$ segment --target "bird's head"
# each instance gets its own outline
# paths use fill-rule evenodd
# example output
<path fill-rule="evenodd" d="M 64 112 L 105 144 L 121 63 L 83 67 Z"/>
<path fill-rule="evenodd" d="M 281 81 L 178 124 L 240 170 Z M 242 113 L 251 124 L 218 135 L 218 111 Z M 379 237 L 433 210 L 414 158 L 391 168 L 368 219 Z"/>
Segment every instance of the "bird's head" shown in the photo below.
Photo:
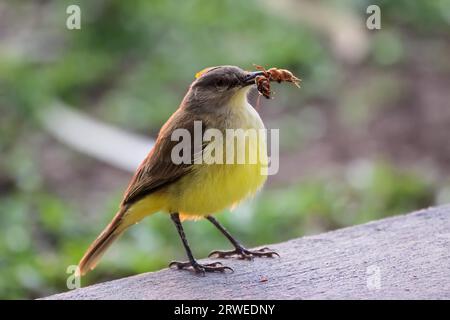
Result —
<path fill-rule="evenodd" d="M 255 78 L 259 75 L 263 75 L 262 71 L 249 72 L 235 66 L 217 66 L 204 69 L 196 74 L 196 78 L 190 87 L 188 92 L 185 97 L 184 102 L 184 106 L 191 108 L 198 108 L 216 110 L 220 107 L 229 105 L 230 100 L 241 95 L 245 97 L 251 85 L 255 84 Z"/>

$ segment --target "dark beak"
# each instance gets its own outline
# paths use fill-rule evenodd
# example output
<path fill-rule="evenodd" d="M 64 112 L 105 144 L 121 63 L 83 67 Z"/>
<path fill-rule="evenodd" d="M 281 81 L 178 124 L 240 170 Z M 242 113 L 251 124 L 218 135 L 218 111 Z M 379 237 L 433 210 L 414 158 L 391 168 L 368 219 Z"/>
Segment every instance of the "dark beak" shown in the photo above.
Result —
<path fill-rule="evenodd" d="M 244 76 L 243 81 L 243 86 L 247 86 L 250 85 L 255 84 L 255 79 L 257 76 L 264 75 L 264 72 L 262 71 L 257 71 L 253 72 L 248 72 L 246 76 Z"/>

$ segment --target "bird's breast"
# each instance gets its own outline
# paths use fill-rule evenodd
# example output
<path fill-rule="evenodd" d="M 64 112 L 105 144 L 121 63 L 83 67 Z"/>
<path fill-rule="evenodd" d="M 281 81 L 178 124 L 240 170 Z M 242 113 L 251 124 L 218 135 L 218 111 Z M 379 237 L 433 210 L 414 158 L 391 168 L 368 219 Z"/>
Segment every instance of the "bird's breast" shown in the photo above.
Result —
<path fill-rule="evenodd" d="M 192 173 L 182 178 L 174 191 L 178 195 L 176 203 L 177 208 L 172 209 L 183 213 L 183 218 L 193 218 L 210 214 L 235 205 L 241 201 L 257 192 L 267 179 L 267 145 L 264 125 L 258 113 L 246 100 L 240 105 L 229 106 L 230 113 L 227 117 L 226 127 L 219 130 L 223 133 L 223 139 L 211 141 L 205 148 L 203 163 L 195 165 Z M 222 160 L 220 164 L 211 160 L 211 157 Z"/>

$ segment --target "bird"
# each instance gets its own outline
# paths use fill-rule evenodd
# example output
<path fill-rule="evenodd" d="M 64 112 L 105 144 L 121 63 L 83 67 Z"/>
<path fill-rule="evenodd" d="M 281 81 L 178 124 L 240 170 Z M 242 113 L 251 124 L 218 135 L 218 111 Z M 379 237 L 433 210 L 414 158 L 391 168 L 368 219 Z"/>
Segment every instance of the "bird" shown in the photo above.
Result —
<path fill-rule="evenodd" d="M 232 208 L 259 191 L 267 179 L 265 171 L 268 158 L 266 138 L 249 134 L 242 140 L 233 138 L 235 144 L 230 147 L 221 139 L 202 140 L 200 146 L 196 146 L 190 141 L 180 154 L 189 160 L 184 162 L 174 161 L 174 151 L 179 142 L 172 137 L 176 131 L 195 134 L 195 126 L 200 125 L 203 133 L 212 128 L 221 133 L 239 129 L 246 133 L 253 130 L 264 130 L 265 126 L 259 114 L 248 100 L 248 92 L 254 87 L 256 77 L 264 75 L 264 71 L 247 71 L 235 66 L 226 65 L 206 68 L 198 72 L 178 108 L 161 128 L 153 147 L 135 172 L 125 192 L 118 211 L 111 221 L 89 247 L 79 263 L 76 274 L 82 276 L 95 267 L 104 253 L 124 231 L 144 218 L 158 212 L 163 212 L 169 215 L 175 226 L 187 255 L 188 261 L 173 261 L 168 266 L 173 269 L 185 269 L 204 276 L 206 272 L 225 272 L 234 270 L 218 262 L 201 264 L 195 259 L 185 234 L 182 223 L 186 220 L 208 219 L 230 242 L 235 249 L 226 251 L 215 250 L 210 253 L 209 257 L 223 258 L 234 257 L 251 260 L 255 257 L 276 257 L 278 253 L 266 247 L 252 250 L 247 249 L 226 230 L 213 215 L 228 208 Z M 208 162 L 208 158 L 215 157 L 222 160 L 229 155 L 232 160 L 236 160 L 238 148 L 243 148 L 245 160 L 241 163 L 224 161 Z M 255 151 L 258 155 L 256 161 L 248 161 L 250 154 Z M 205 161 L 197 161 L 203 157 Z"/>

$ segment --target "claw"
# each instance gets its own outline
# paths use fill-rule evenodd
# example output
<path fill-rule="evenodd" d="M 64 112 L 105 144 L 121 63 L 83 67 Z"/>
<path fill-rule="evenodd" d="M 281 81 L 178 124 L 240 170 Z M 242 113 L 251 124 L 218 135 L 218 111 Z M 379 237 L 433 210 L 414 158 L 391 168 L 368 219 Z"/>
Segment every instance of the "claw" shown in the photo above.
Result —
<path fill-rule="evenodd" d="M 194 263 L 188 262 L 182 262 L 174 261 L 169 264 L 169 268 L 173 269 L 174 266 L 178 269 L 191 270 L 193 271 L 197 274 L 203 275 L 204 277 L 206 272 L 226 272 L 227 270 L 231 272 L 234 272 L 234 270 L 228 266 L 224 266 L 221 262 L 216 262 L 205 264 L 200 264 L 194 261 Z"/>
<path fill-rule="evenodd" d="M 234 269 L 230 268 L 232 267 L 225 266 L 224 268 L 224 272 L 226 270 L 228 270 L 232 273 L 234 273 Z"/>
<path fill-rule="evenodd" d="M 220 256 L 220 251 L 216 250 L 213 251 L 208 254 L 208 258 L 211 258 Z"/>
<path fill-rule="evenodd" d="M 280 257 L 280 256 L 276 251 L 272 251 L 271 249 L 267 247 L 262 247 L 264 248 L 261 248 L 255 251 L 262 253 L 265 253 L 268 257 L 272 257 L 275 256 Z"/>
<path fill-rule="evenodd" d="M 247 260 L 251 260 L 255 257 L 272 257 L 276 256 L 280 257 L 278 253 L 274 251 L 273 251 L 267 247 L 265 247 L 260 249 L 254 250 L 253 251 L 243 248 L 237 248 L 233 250 L 227 251 L 222 251 L 216 250 L 211 252 L 208 256 L 209 257 L 221 258 L 225 258 L 233 256 L 237 256 L 238 259 Z"/>
<path fill-rule="evenodd" d="M 216 267 L 217 266 L 222 266 L 224 265 L 220 262 L 212 262 L 214 263 L 205 264 L 204 266 Z"/>
<path fill-rule="evenodd" d="M 171 269 L 173 269 L 173 267 L 176 267 L 178 269 L 184 268 L 183 267 L 180 262 L 175 261 L 171 261 L 173 262 L 170 262 L 168 267 Z"/>

